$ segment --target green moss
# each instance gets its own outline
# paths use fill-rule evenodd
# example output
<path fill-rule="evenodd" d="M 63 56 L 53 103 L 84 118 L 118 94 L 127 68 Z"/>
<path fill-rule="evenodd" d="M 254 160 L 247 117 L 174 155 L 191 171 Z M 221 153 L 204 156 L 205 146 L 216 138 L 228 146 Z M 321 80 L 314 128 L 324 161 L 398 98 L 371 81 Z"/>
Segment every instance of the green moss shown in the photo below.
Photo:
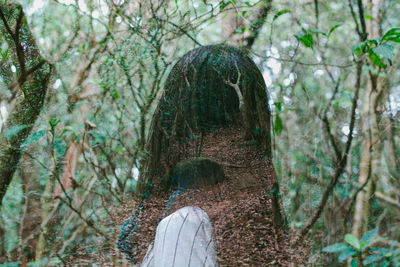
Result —
<path fill-rule="evenodd" d="M 195 131 L 208 131 L 229 124 L 236 122 L 240 122 L 239 111 L 239 99 L 233 87 L 227 84 L 227 82 L 236 83 L 239 71 L 240 75 L 239 87 L 243 90 L 250 87 L 265 90 L 263 78 L 258 69 L 249 57 L 239 49 L 229 46 L 212 45 L 208 46 L 200 47 L 189 52 L 178 61 L 171 71 L 169 75 L 166 83 L 164 95 L 160 102 L 159 110 L 160 112 L 160 119 L 163 127 L 170 135 L 173 134 L 173 124 L 178 131 L 177 134 L 183 136 L 188 136 L 188 131 L 187 126 L 189 125 L 191 130 Z M 253 99 L 253 107 L 255 107 L 255 100 Z"/>

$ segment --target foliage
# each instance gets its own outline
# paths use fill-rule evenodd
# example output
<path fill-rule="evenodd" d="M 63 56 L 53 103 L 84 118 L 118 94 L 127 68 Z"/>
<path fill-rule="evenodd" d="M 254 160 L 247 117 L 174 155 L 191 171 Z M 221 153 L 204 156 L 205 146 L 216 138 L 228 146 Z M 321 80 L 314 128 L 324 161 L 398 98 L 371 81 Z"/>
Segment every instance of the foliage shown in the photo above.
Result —
<path fill-rule="evenodd" d="M 343 237 L 346 243 L 338 243 L 330 245 L 322 249 L 323 252 L 332 253 L 340 253 L 338 257 L 339 262 L 343 262 L 351 258 L 351 266 L 358 266 L 357 259 L 361 262 L 361 266 L 379 266 L 392 266 L 400 266 L 400 247 L 398 241 L 389 241 L 389 246 L 377 247 L 375 244 L 387 239 L 378 236 L 378 229 L 373 229 L 363 234 L 360 240 L 351 234 L 347 234 Z"/>
<path fill-rule="evenodd" d="M 392 64 L 392 59 L 394 51 L 393 45 L 389 44 L 391 42 L 400 43 L 400 28 L 396 27 L 390 29 L 381 37 L 365 41 L 355 45 L 352 48 L 353 52 L 355 56 L 359 57 L 363 54 L 367 54 L 371 61 L 378 67 L 386 68 L 388 66 L 384 62 L 384 58 L 388 61 L 391 66 Z"/>
<path fill-rule="evenodd" d="M 370 239 L 375 243 L 362 245 L 363 241 L 347 235 L 344 241 L 328 249 L 340 252 L 319 254 L 322 248 L 341 239 L 342 233 L 350 232 L 358 193 L 368 191 L 357 181 L 362 171 L 363 143 L 366 132 L 362 129 L 364 106 L 371 81 L 383 89 L 376 106 L 377 126 L 369 130 L 378 133 L 370 153 L 372 158 L 369 178 L 373 183 L 366 229 L 376 229 L 389 240 L 400 240 L 399 191 L 400 67 L 399 62 L 400 22 L 399 18 L 400 4 L 395 0 L 377 1 L 272 1 L 265 20 L 257 15 L 267 1 L 171 0 L 132 1 L 39 1 L 19 0 L 37 48 L 32 50 L 54 66 L 45 103 L 36 122 L 7 126 L 9 115 L 15 106 L 16 96 L 23 96 L 23 91 L 9 90 L 21 73 L 13 42 L 6 34 L 0 34 L 0 137 L 8 142 L 27 129 L 33 128 L 20 145 L 21 159 L 3 202 L 0 215 L 0 262 L 24 262 L 67 261 L 91 253 L 102 256 L 114 246 L 113 239 L 119 233 L 122 219 L 132 208 L 131 197 L 135 190 L 142 165 L 141 159 L 149 154 L 145 145 L 150 123 L 168 75 L 176 62 L 190 50 L 201 45 L 226 43 L 241 47 L 256 27 L 261 26 L 253 46 L 246 52 L 259 68 L 267 86 L 273 133 L 273 160 L 279 182 L 284 206 L 291 230 L 301 230 L 319 207 L 324 192 L 334 178 L 340 161 L 338 155 L 348 155 L 344 170 L 337 176 L 337 180 L 308 236 L 311 240 L 310 265 L 325 266 L 331 263 L 334 255 L 355 259 L 362 258 L 366 265 L 398 260 L 398 244 L 394 241 L 376 242 L 378 235 Z M 36 259 L 35 241 L 41 236 L 45 242 L 42 259 Z M 370 22 L 379 23 L 376 34 L 368 34 Z M 28 31 L 24 30 L 22 41 L 27 49 L 34 46 L 26 38 Z M 379 2 L 378 14 L 371 11 L 370 2 Z M 354 125 L 351 133 L 351 116 L 354 103 Z M 6 17 L 14 27 L 17 17 Z M 41 227 L 42 218 L 50 218 L 49 223 Z M 5 32 L 4 24 L 0 20 L 0 31 Z M 350 137 L 349 151 L 344 154 Z M 9 2 L 1 0 L 0 7 Z M 31 78 L 26 84 L 34 85 Z"/>

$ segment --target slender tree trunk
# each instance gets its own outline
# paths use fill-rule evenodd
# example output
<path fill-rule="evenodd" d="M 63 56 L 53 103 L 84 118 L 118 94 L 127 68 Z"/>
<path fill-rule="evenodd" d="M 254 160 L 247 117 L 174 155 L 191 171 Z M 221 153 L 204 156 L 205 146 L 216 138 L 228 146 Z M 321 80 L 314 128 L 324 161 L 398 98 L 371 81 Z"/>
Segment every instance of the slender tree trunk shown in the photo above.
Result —
<path fill-rule="evenodd" d="M 37 177 L 38 173 L 36 171 L 32 160 L 25 155 L 22 160 L 23 160 L 23 164 L 20 169 L 19 172 L 24 193 L 25 203 L 23 209 L 23 214 L 21 217 L 20 224 L 19 245 L 20 259 L 26 258 L 27 261 L 31 261 L 35 258 L 35 254 L 37 241 L 37 233 L 35 237 L 25 242 L 25 238 L 35 231 L 34 230 L 38 228 L 41 222 L 40 213 L 40 194 L 42 191 L 38 182 Z"/>
<path fill-rule="evenodd" d="M 382 85 L 380 79 L 374 74 L 370 72 L 369 79 L 362 106 L 361 115 L 362 132 L 363 136 L 361 150 L 361 156 L 359 170 L 358 186 L 363 188 L 358 194 L 356 198 L 352 230 L 352 234 L 358 238 L 362 237 L 362 233 L 366 231 L 368 227 L 368 221 L 370 210 L 369 202 L 372 195 L 375 173 L 379 166 L 382 145 L 381 145 L 379 140 L 378 109 L 382 93 Z M 379 37 L 379 26 L 377 22 L 379 0 L 373 0 L 370 2 L 371 6 L 371 12 L 373 19 L 367 21 L 367 28 L 369 33 L 368 38 L 371 39 Z"/>
<path fill-rule="evenodd" d="M 0 250 L 0 257 L 2 258 L 6 256 L 6 252 L 5 235 L 5 228 L 4 230 L 3 225 L 5 225 L 5 224 L 1 216 L 0 218 Z"/>
<path fill-rule="evenodd" d="M 221 31 L 223 36 L 226 40 L 228 44 L 236 46 L 241 46 L 243 45 L 244 35 L 240 30 L 244 26 L 243 19 L 237 14 L 236 10 L 232 9 L 232 10 L 227 11 L 221 22 Z"/>
<path fill-rule="evenodd" d="M 55 182 L 53 177 L 50 176 L 47 181 L 43 195 L 40 202 L 41 202 L 41 219 L 48 218 L 52 210 L 52 203 L 51 203 L 54 186 Z M 42 260 L 45 252 L 46 246 L 46 240 L 45 235 L 47 231 L 48 225 L 45 225 L 41 232 L 40 233 L 37 243 L 35 255 L 35 261 L 40 263 Z"/>
<path fill-rule="evenodd" d="M 388 162 L 389 171 L 392 176 L 400 183 L 400 160 L 397 155 L 398 155 L 397 145 L 396 142 L 395 138 L 396 134 L 395 121 L 392 114 L 389 114 L 388 119 L 388 130 L 389 128 L 387 140 Z M 388 96 L 390 95 L 389 93 Z"/>

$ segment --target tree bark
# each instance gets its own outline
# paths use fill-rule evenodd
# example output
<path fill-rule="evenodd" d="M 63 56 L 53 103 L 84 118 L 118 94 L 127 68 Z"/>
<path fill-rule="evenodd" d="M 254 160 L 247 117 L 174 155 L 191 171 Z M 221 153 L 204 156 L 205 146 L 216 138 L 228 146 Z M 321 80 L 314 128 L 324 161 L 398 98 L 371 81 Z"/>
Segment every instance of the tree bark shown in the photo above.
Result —
<path fill-rule="evenodd" d="M 366 231 L 368 227 L 368 220 L 370 207 L 369 202 L 372 195 L 372 190 L 375 176 L 375 172 L 378 168 L 380 163 L 381 150 L 382 146 L 379 139 L 378 108 L 382 94 L 382 87 L 381 81 L 376 74 L 370 73 L 367 88 L 363 100 L 361 116 L 362 131 L 363 135 L 361 150 L 361 156 L 359 170 L 358 186 L 363 187 L 363 189 L 357 194 L 353 219 L 352 234 L 358 238 L 362 237 L 362 233 Z M 379 0 L 372 0 L 370 9 L 373 19 L 367 21 L 367 25 L 368 35 L 369 39 L 377 38 L 379 35 L 378 14 Z"/>
<path fill-rule="evenodd" d="M 20 221 L 20 229 L 18 251 L 19 249 L 19 260 L 34 261 L 37 241 L 37 234 L 31 239 L 25 242 L 25 239 L 39 227 L 41 222 L 39 210 L 40 210 L 40 194 L 42 190 L 37 179 L 38 174 L 35 168 L 34 163 L 31 159 L 24 155 L 22 159 L 23 164 L 19 170 L 24 196 L 24 201 L 23 214 Z"/>
<path fill-rule="evenodd" d="M 8 137 L 7 134 L 0 136 L 0 206 L 8 187 L 17 168 L 21 155 L 21 146 L 29 135 L 38 116 L 43 106 L 48 86 L 52 71 L 52 66 L 43 60 L 40 55 L 33 39 L 32 35 L 29 31 L 21 5 L 10 4 L 0 5 L 0 15 L 2 22 L 0 25 L 0 31 L 7 34 L 7 38 L 12 47 L 12 52 L 14 60 L 13 64 L 18 67 L 18 77 L 14 82 L 9 85 L 11 92 L 14 88 L 18 89 L 15 107 L 9 116 L 5 124 L 5 129 L 4 133 L 9 133 Z M 18 16 L 14 29 L 11 29 L 11 22 L 14 15 Z M 23 48 L 20 39 L 22 35 L 26 40 Z M 15 130 L 19 127 L 20 131 Z M 28 69 L 27 66 L 33 66 Z M 14 134 L 10 134 L 12 130 Z"/>
<path fill-rule="evenodd" d="M 51 198 L 55 182 L 53 177 L 49 177 L 46 184 L 44 192 L 40 202 L 41 202 L 41 217 L 44 222 L 45 217 L 46 219 L 50 215 L 52 208 Z M 45 225 L 39 235 L 39 237 L 37 243 L 35 254 L 35 261 L 40 263 L 42 261 L 46 247 L 46 242 L 45 235 L 47 227 L 47 225 Z"/>

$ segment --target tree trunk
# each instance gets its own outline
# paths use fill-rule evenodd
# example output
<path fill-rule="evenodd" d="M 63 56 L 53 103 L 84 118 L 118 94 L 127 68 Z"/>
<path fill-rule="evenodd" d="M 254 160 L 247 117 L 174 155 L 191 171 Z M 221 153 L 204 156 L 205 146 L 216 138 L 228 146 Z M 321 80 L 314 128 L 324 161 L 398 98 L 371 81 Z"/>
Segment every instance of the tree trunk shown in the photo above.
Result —
<path fill-rule="evenodd" d="M 54 178 L 50 176 L 48 180 L 47 181 L 43 195 L 40 202 L 41 202 L 41 216 L 42 220 L 49 217 L 50 214 L 52 209 L 52 205 L 51 201 L 52 197 L 52 193 L 54 188 Z M 40 233 L 37 243 L 35 255 L 35 261 L 40 263 L 42 261 L 46 247 L 46 242 L 45 235 L 47 227 L 47 225 L 45 225 Z"/>
<path fill-rule="evenodd" d="M 19 172 L 24 193 L 24 197 L 25 201 L 23 209 L 23 214 L 20 221 L 19 247 L 20 253 L 20 260 L 24 258 L 28 261 L 34 260 L 35 256 L 36 247 L 37 241 L 37 234 L 32 238 L 25 242 L 25 239 L 39 227 L 41 222 L 40 213 L 40 193 L 42 193 L 42 190 L 37 179 L 38 174 L 35 170 L 34 164 L 32 160 L 25 155 L 22 160 L 23 164 L 20 169 Z"/>
<path fill-rule="evenodd" d="M 52 71 L 52 66 L 46 62 L 41 58 L 32 36 L 29 31 L 23 11 L 21 6 L 13 4 L 5 4 L 0 6 L 0 16 L 2 20 L 2 24 L 0 24 L 0 31 L 4 34 L 11 45 L 13 56 L 18 61 L 11 63 L 18 67 L 18 77 L 13 83 L 9 84 L 10 91 L 17 90 L 17 94 L 15 106 L 8 118 L 5 125 L 4 135 L 0 136 L 0 206 L 8 186 L 17 168 L 21 154 L 21 146 L 29 135 L 38 116 L 43 106 L 48 86 Z M 23 48 L 20 40 L 23 36 L 25 45 Z M 16 22 L 12 21 L 17 16 Z M 14 29 L 9 25 L 15 25 Z M 27 69 L 28 65 L 33 67 Z"/>
<path fill-rule="evenodd" d="M 363 188 L 358 194 L 356 198 L 352 230 L 352 234 L 358 238 L 362 237 L 362 233 L 368 230 L 368 222 L 370 207 L 369 203 L 372 196 L 373 190 L 374 178 L 376 177 L 375 172 L 379 166 L 382 146 L 379 139 L 379 123 L 378 125 L 379 115 L 378 111 L 382 94 L 382 84 L 377 75 L 370 72 L 367 88 L 364 96 L 361 113 L 361 120 L 363 136 L 361 150 L 361 156 L 359 170 L 358 186 Z M 379 35 L 379 26 L 377 21 L 378 13 L 379 0 L 371 0 L 371 12 L 373 19 L 369 20 L 367 26 L 369 34 L 369 39 L 377 38 Z"/>

